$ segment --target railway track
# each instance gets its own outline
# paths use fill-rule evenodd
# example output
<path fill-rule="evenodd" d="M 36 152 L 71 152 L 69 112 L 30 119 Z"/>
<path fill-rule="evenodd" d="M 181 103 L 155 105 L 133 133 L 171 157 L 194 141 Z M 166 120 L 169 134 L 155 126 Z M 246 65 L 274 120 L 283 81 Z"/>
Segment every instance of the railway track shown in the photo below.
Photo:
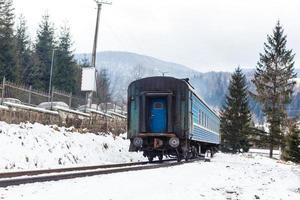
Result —
<path fill-rule="evenodd" d="M 170 160 L 166 160 L 162 163 L 155 161 L 153 163 L 145 162 L 126 163 L 120 164 L 102 165 L 82 167 L 63 168 L 57 169 L 38 170 L 28 171 L 12 172 L 4 173 L 0 173 L 0 187 L 5 187 L 31 183 L 41 182 L 54 181 L 69 179 L 84 177 L 99 175 L 116 173 L 123 172 L 143 170 L 174 166 L 196 161 L 201 159 L 195 159 L 187 161 L 177 162 L 173 159 L 168 159 Z"/>

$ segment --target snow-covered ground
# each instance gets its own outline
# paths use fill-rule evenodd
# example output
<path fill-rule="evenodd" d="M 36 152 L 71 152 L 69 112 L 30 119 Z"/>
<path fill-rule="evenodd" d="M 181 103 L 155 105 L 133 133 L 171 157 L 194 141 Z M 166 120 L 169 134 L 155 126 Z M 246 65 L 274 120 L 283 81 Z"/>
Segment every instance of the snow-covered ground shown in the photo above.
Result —
<path fill-rule="evenodd" d="M 273 200 L 295 200 L 300 199 L 300 167 L 291 163 L 284 163 L 264 157 L 258 156 L 253 157 L 248 154 L 236 155 L 223 154 L 219 153 L 211 162 L 203 162 L 203 161 L 166 168 L 131 172 L 126 172 L 108 175 L 102 175 L 84 178 L 78 178 L 70 180 L 65 180 L 56 182 L 38 183 L 4 188 L 0 188 L 0 199 L 25 199 L 31 200 L 66 199 L 79 200 L 86 199 L 109 200 L 122 200 L 126 199 L 135 200 L 156 200 L 160 199 L 169 200 L 181 200 L 185 199 L 192 200 L 200 199 L 213 200 L 235 199 L 246 200 L 258 199 Z"/>
<path fill-rule="evenodd" d="M 62 128 L 55 126 L 46 126 L 38 123 L 32 124 L 28 123 L 24 123 L 17 125 L 0 122 L 0 172 L 9 171 L 52 168 L 75 166 L 115 163 L 119 163 L 143 160 L 144 159 L 141 153 L 128 153 L 129 141 L 125 139 L 125 135 L 117 137 L 113 137 L 112 135 L 97 135 L 90 133 L 86 133 L 82 134 L 77 132 L 73 132 L 72 128 Z"/>
<path fill-rule="evenodd" d="M 281 200 L 300 200 L 300 166 L 292 163 L 272 159 L 256 154 L 261 152 L 235 155 L 218 153 L 209 163 L 201 161 L 167 168 L 146 170 L 133 172 L 126 172 L 108 175 L 104 175 L 53 182 L 29 184 L 4 188 L 0 188 L 0 199 L 7 199 L 16 200 L 21 199 L 32 200 L 65 199 L 80 200 L 84 199 L 111 200 L 121 200 L 126 199 L 135 200 L 146 199 L 152 200 L 163 199 L 178 200 L 187 199 L 192 200 L 204 199 L 211 200 L 236 199 L 245 200 L 250 199 Z M 117 163 L 144 160 L 141 153 L 128 153 L 129 140 L 125 140 L 125 136 L 115 137 L 111 135 L 97 135 L 90 133 L 79 133 L 71 129 L 54 126 L 46 126 L 39 124 L 24 123 L 19 125 L 12 125 L 0 121 L 0 171 L 6 171 L 28 169 L 53 168 L 80 165 L 91 165 L 109 163 Z"/>

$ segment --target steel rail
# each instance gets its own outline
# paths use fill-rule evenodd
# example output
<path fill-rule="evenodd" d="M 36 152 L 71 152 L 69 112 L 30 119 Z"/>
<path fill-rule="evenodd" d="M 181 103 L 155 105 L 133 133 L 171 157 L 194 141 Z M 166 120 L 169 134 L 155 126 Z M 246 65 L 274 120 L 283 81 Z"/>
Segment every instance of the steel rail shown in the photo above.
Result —
<path fill-rule="evenodd" d="M 150 169 L 162 168 L 180 165 L 186 163 L 195 162 L 193 161 L 201 160 L 199 159 L 193 159 L 193 160 L 178 162 L 166 162 L 162 163 L 156 162 L 155 163 L 150 165 L 146 165 L 145 163 L 150 163 L 148 162 L 141 162 L 140 161 L 141 166 L 136 166 L 132 165 L 122 166 L 122 164 L 118 164 L 118 167 L 114 166 L 106 169 L 104 168 L 99 168 L 91 171 L 85 170 L 74 171 L 70 173 L 64 173 L 60 172 L 59 174 L 41 175 L 29 177 L 22 177 L 4 178 L 0 179 L 0 187 L 16 186 L 16 185 L 32 183 L 40 182 L 57 181 L 61 180 L 92 176 L 99 175 L 109 174 L 123 172 L 136 171 Z"/>
<path fill-rule="evenodd" d="M 148 162 L 133 162 L 131 163 L 114 164 L 96 165 L 90 166 L 72 167 L 64 168 L 46 169 L 38 170 L 22 171 L 10 172 L 0 173 L 0 181 L 2 177 L 3 178 L 8 178 L 24 176 L 30 176 L 42 174 L 54 173 L 69 172 L 74 171 L 78 171 L 89 170 L 106 168 L 123 167 L 129 166 L 140 165 L 148 164 Z"/>

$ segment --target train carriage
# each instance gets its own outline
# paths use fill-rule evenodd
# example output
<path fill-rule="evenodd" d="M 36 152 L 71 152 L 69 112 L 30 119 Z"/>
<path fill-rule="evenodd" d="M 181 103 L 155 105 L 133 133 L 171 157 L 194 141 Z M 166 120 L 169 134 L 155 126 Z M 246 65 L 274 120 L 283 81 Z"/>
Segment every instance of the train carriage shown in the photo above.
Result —
<path fill-rule="evenodd" d="M 219 125 L 219 117 L 194 91 L 187 79 L 178 79 L 171 77 L 157 77 L 150 77 L 137 80 L 131 83 L 128 88 L 128 131 L 127 135 L 130 140 L 130 151 L 143 151 L 145 157 L 147 157 L 151 162 L 156 155 L 161 161 L 164 156 L 177 157 L 179 162 L 182 158 L 188 159 L 204 153 L 209 150 L 212 152 L 220 144 Z"/>

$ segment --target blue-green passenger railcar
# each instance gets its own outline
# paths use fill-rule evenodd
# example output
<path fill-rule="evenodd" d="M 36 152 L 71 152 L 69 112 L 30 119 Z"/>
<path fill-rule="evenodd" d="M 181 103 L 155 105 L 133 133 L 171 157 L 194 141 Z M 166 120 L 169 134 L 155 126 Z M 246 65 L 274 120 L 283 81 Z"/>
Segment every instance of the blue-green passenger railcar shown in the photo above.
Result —
<path fill-rule="evenodd" d="M 171 77 L 148 77 L 132 82 L 128 88 L 128 136 L 131 142 L 129 151 L 143 151 L 145 156 L 151 161 L 157 156 L 161 161 L 164 156 L 176 156 L 179 162 L 183 158 L 188 159 L 204 153 L 208 151 L 213 152 L 220 143 L 219 126 L 220 121 L 218 116 L 194 91 L 187 79 L 178 79 Z"/>

